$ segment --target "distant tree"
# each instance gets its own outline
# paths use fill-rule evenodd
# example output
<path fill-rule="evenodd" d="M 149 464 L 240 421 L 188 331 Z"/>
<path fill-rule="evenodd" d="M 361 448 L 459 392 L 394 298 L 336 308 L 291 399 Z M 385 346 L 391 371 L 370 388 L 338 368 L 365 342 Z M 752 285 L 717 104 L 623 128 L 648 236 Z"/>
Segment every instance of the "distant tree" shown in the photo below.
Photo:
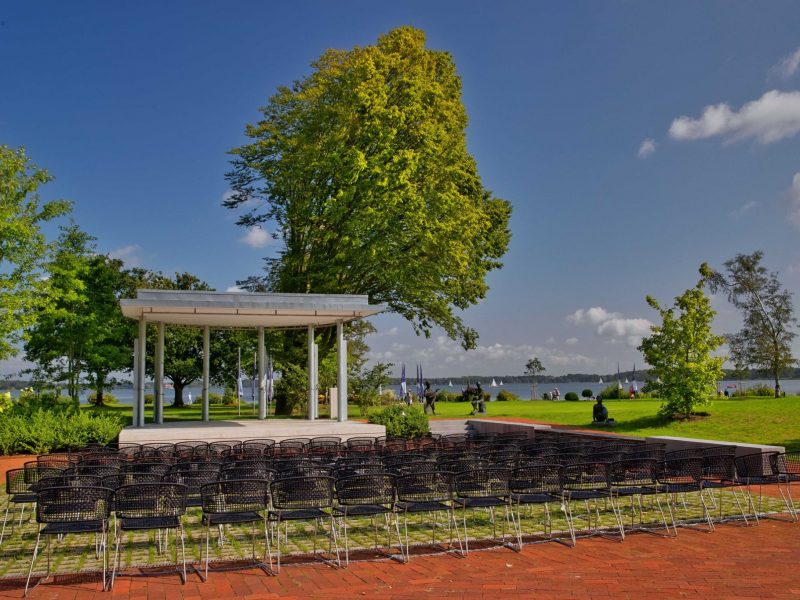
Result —
<path fill-rule="evenodd" d="M 712 291 L 723 290 L 731 303 L 743 313 L 743 327 L 738 333 L 727 336 L 732 359 L 737 369 L 741 371 L 753 366 L 773 377 L 775 397 L 779 397 L 781 392 L 780 379 L 783 373 L 795 366 L 798 362 L 792 354 L 792 341 L 797 336 L 793 329 L 797 322 L 795 318 L 791 292 L 785 289 L 774 272 L 769 272 L 761 263 L 763 252 L 757 251 L 749 255 L 740 254 L 724 263 L 726 274 L 712 270 L 708 264 L 701 265 L 700 271 Z"/>
<path fill-rule="evenodd" d="M 704 281 L 700 280 L 696 287 L 687 290 L 675 299 L 674 307 L 663 309 L 653 297 L 647 296 L 647 303 L 661 314 L 662 324 L 651 326 L 652 334 L 644 339 L 639 347 L 656 378 L 650 385 L 664 402 L 660 410 L 662 416 L 673 417 L 677 415 L 689 417 L 696 406 L 707 403 L 710 398 L 716 395 L 716 382 L 723 377 L 722 368 L 724 357 L 711 356 L 724 341 L 723 337 L 715 335 L 712 331 L 711 326 L 715 312 L 711 307 L 709 299 L 703 291 Z"/>
<path fill-rule="evenodd" d="M 461 98 L 461 83 L 450 53 L 427 49 L 423 31 L 403 26 L 379 38 L 377 45 L 325 52 L 314 65 L 311 74 L 288 87 L 281 87 L 261 111 L 262 119 L 245 130 L 252 143 L 233 149 L 233 169 L 227 176 L 234 193 L 223 205 L 247 210 L 238 223 L 248 227 L 269 223 L 277 229 L 284 245 L 277 258 L 267 260 L 266 274 L 239 282 L 248 289 L 280 292 L 365 294 L 409 320 L 417 332 L 427 335 L 437 325 L 468 349 L 476 346 L 477 334 L 455 313 L 477 303 L 487 294 L 486 274 L 499 267 L 509 244 L 510 205 L 484 188 L 466 142 L 467 117 Z M 329 348 L 333 341 L 329 335 L 323 339 Z"/>
<path fill-rule="evenodd" d="M 538 374 L 545 372 L 545 368 L 538 357 L 533 357 L 527 361 L 525 369 L 525 373 L 533 378 L 532 387 L 532 397 L 535 398 L 536 396 L 536 378 Z"/>
<path fill-rule="evenodd" d="M 70 203 L 60 200 L 41 203 L 37 191 L 39 187 L 51 181 L 52 177 L 45 171 L 32 164 L 22 148 L 14 149 L 0 144 L 0 360 L 6 359 L 17 353 L 16 343 L 20 340 L 20 334 L 35 323 L 35 319 L 48 301 L 48 280 L 42 277 L 41 267 L 47 256 L 48 245 L 40 225 L 70 211 Z"/>

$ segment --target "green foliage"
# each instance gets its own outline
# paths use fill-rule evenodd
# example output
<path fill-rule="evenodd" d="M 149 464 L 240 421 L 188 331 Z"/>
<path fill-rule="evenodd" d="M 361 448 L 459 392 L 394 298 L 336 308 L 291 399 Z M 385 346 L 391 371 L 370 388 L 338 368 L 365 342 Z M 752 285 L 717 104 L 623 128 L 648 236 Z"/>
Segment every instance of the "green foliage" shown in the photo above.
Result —
<path fill-rule="evenodd" d="M 462 394 L 458 392 L 451 392 L 442 390 L 437 393 L 436 400 L 438 402 L 465 402 L 466 400 Z"/>
<path fill-rule="evenodd" d="M 107 392 L 103 394 L 103 404 L 108 405 L 116 405 L 118 402 L 116 396 Z M 87 399 L 90 404 L 97 405 L 97 392 L 93 392 L 88 395 Z M 153 394 L 145 394 L 145 404 L 153 404 Z"/>
<path fill-rule="evenodd" d="M 579 397 L 577 393 L 573 392 L 567 392 L 564 397 L 565 401 L 579 401 Z"/>
<path fill-rule="evenodd" d="M 223 405 L 223 395 L 215 392 L 209 392 L 208 395 L 210 405 Z"/>
<path fill-rule="evenodd" d="M 225 406 L 237 406 L 239 403 L 239 398 L 236 389 L 226 388 L 223 395 L 222 400 L 222 404 Z"/>
<path fill-rule="evenodd" d="M 780 393 L 780 377 L 799 362 L 792 354 L 792 343 L 796 335 L 794 328 L 797 324 L 792 299 L 792 293 L 785 289 L 774 272 L 770 273 L 761 263 L 763 252 L 757 251 L 750 255 L 740 254 L 724 263 L 728 275 L 713 271 L 705 262 L 699 270 L 713 291 L 723 290 L 732 304 L 742 312 L 744 327 L 737 333 L 726 337 L 731 353 L 731 358 L 738 371 L 747 371 L 751 365 L 770 375 L 774 381 L 774 394 L 777 398 Z"/>
<path fill-rule="evenodd" d="M 393 365 L 390 363 L 378 363 L 368 369 L 363 367 L 356 372 L 352 367 L 349 377 L 349 385 L 352 399 L 359 405 L 361 416 L 367 416 L 371 408 L 377 406 L 381 403 L 381 399 L 378 393 L 379 386 L 388 385 L 390 380 L 389 373 Z"/>
<path fill-rule="evenodd" d="M 651 335 L 643 340 L 640 349 L 657 380 L 652 387 L 664 401 L 659 413 L 665 417 L 690 416 L 695 406 L 708 403 L 711 398 L 716 396 L 716 381 L 723 378 L 722 367 L 724 357 L 711 356 L 725 340 L 714 334 L 710 328 L 716 311 L 711 308 L 710 301 L 703 291 L 703 280 L 697 286 L 686 291 L 675 299 L 674 307 L 668 309 L 662 308 L 654 298 L 647 296 L 648 304 L 660 313 L 662 324 L 653 326 Z"/>
<path fill-rule="evenodd" d="M 115 439 L 124 425 L 122 417 L 112 413 L 84 411 L 71 406 L 57 406 L 43 407 L 27 401 L 20 403 L 16 403 L 13 408 L 5 412 L 0 420 L 0 451 L 4 454 L 29 453 L 37 454 L 81 448 L 90 443 L 106 444 Z"/>
<path fill-rule="evenodd" d="M 11 392 L 0 392 L 0 413 L 2 413 L 7 409 L 11 408 L 12 404 Z"/>
<path fill-rule="evenodd" d="M 150 393 L 146 393 L 144 396 L 145 405 L 153 405 L 154 401 L 154 394 Z"/>
<path fill-rule="evenodd" d="M 276 415 L 290 415 L 297 409 L 302 412 L 307 408 L 308 378 L 306 371 L 298 365 L 289 363 L 281 366 L 281 370 L 282 376 L 280 380 L 276 381 L 274 397 Z"/>
<path fill-rule="evenodd" d="M 35 324 L 38 312 L 48 305 L 49 280 L 42 278 L 40 269 L 45 258 L 48 246 L 40 225 L 69 212 L 70 204 L 64 200 L 41 203 L 37 192 L 38 188 L 52 180 L 51 176 L 31 163 L 23 148 L 13 149 L 5 145 L 0 145 L 0 361 L 16 354 L 20 334 Z"/>
<path fill-rule="evenodd" d="M 498 392 L 496 399 L 498 401 L 512 401 L 519 400 L 518 396 L 509 390 L 503 389 Z"/>
<path fill-rule="evenodd" d="M 385 426 L 387 436 L 398 437 L 409 439 L 422 436 L 430 432 L 428 418 L 421 407 L 415 406 L 409 407 L 403 404 L 398 404 L 380 409 L 370 411 L 368 422 Z"/>
<path fill-rule="evenodd" d="M 587 389 L 582 390 L 581 395 L 584 398 L 591 398 L 593 394 L 592 390 L 587 388 Z"/>
<path fill-rule="evenodd" d="M 604 400 L 611 399 L 620 399 L 624 397 L 624 390 L 620 389 L 618 385 L 615 383 L 609 385 L 600 392 L 595 396 Z"/>
<path fill-rule="evenodd" d="M 411 321 L 416 331 L 428 334 L 437 325 L 468 348 L 476 345 L 477 333 L 464 325 L 454 309 L 463 310 L 481 300 L 487 292 L 486 274 L 499 267 L 509 244 L 510 204 L 485 190 L 465 140 L 467 118 L 461 98 L 461 83 L 450 53 L 426 49 L 423 31 L 402 26 L 378 38 L 378 45 L 326 51 L 314 65 L 311 74 L 276 92 L 261 111 L 262 119 L 245 130 L 252 143 L 233 149 L 233 170 L 226 176 L 235 193 L 223 205 L 248 210 L 238 221 L 244 227 L 273 221 L 285 244 L 279 257 L 266 262 L 267 275 L 242 282 L 248 289 L 294 292 L 365 294 Z"/>
<path fill-rule="evenodd" d="M 756 385 L 740 387 L 734 391 L 732 395 L 735 397 L 774 397 L 774 389 L 768 385 L 762 384 L 758 384 Z"/>
<path fill-rule="evenodd" d="M 533 357 L 527 361 L 525 368 L 525 373 L 532 376 L 535 382 L 537 374 L 545 372 L 545 368 L 538 357 Z"/>

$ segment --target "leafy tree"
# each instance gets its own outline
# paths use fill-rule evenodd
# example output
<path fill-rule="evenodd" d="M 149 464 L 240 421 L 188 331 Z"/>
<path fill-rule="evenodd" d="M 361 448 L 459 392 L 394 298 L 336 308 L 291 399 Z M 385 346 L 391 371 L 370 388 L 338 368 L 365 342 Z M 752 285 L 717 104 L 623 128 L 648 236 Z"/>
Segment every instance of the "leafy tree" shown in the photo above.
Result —
<path fill-rule="evenodd" d="M 707 403 L 716 393 L 716 382 L 723 377 L 722 368 L 724 357 L 711 356 L 724 341 L 723 337 L 715 335 L 710 328 L 716 311 L 711 308 L 709 299 L 703 291 L 704 281 L 700 280 L 696 287 L 687 290 L 675 299 L 674 307 L 663 309 L 654 297 L 647 296 L 647 303 L 661 314 L 662 324 L 652 326 L 652 335 L 643 339 L 639 349 L 652 369 L 651 374 L 657 378 L 652 384 L 653 390 L 665 401 L 659 412 L 664 416 L 671 417 L 678 415 L 689 417 L 695 406 Z"/>
<path fill-rule="evenodd" d="M 40 227 L 44 223 L 69 212 L 71 204 L 62 200 L 41 203 L 37 192 L 38 188 L 53 179 L 49 174 L 32 164 L 22 148 L 14 149 L 0 144 L 0 361 L 17 353 L 16 343 L 19 339 L 19 334 L 34 324 L 38 312 L 48 301 L 47 289 L 49 282 L 41 277 L 41 266 L 46 257 L 48 245 Z"/>
<path fill-rule="evenodd" d="M 525 374 L 530 375 L 533 379 L 532 388 L 532 397 L 536 399 L 536 376 L 541 373 L 545 372 L 545 368 L 538 357 L 533 357 L 527 361 L 525 369 Z"/>
<path fill-rule="evenodd" d="M 795 318 L 791 292 L 785 289 L 774 272 L 769 272 L 761 263 L 763 252 L 757 251 L 749 255 L 740 254 L 724 263 L 726 274 L 712 270 L 707 263 L 701 264 L 700 272 L 707 280 L 712 291 L 724 291 L 732 304 L 743 313 L 743 326 L 740 332 L 727 336 L 732 358 L 737 370 L 741 371 L 753 366 L 767 373 L 773 378 L 775 398 L 781 393 L 780 376 L 799 362 L 793 357 L 791 346 L 796 334 L 793 329 L 797 322 Z"/>
<path fill-rule="evenodd" d="M 390 309 L 410 320 L 417 332 L 429 335 L 432 327 L 439 326 L 469 349 L 476 345 L 477 335 L 454 313 L 480 301 L 487 293 L 486 275 L 500 264 L 509 242 L 510 203 L 493 197 L 483 186 L 465 140 L 467 118 L 461 99 L 461 82 L 449 53 L 427 49 L 423 31 L 403 26 L 379 38 L 377 45 L 349 50 L 328 50 L 318 59 L 311 75 L 277 91 L 262 110 L 262 119 L 245 130 L 252 143 L 233 149 L 232 171 L 226 176 L 235 193 L 223 205 L 248 211 L 238 221 L 245 227 L 274 223 L 284 245 L 277 259 L 267 259 L 266 274 L 238 282 L 249 290 L 367 294 L 372 302 L 386 302 Z"/>

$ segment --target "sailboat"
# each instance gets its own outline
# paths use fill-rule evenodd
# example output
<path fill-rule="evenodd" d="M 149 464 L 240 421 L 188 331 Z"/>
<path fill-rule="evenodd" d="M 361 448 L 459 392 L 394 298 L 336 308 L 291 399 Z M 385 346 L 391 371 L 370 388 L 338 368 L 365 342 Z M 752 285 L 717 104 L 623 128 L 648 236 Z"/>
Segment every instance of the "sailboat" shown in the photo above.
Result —
<path fill-rule="evenodd" d="M 497 384 L 494 378 L 493 378 L 491 383 L 491 387 L 497 387 Z"/>
<path fill-rule="evenodd" d="M 599 378 L 599 382 L 597 383 L 602 384 L 603 384 L 603 382 L 602 378 Z"/>
<path fill-rule="evenodd" d="M 451 380 L 449 380 L 448 387 L 453 387 L 453 384 Z"/>
<path fill-rule="evenodd" d="M 630 383 L 629 382 L 626 376 L 624 383 L 626 384 Z"/>
<path fill-rule="evenodd" d="M 502 378 L 499 383 L 499 386 L 503 386 L 504 384 L 502 380 Z"/>

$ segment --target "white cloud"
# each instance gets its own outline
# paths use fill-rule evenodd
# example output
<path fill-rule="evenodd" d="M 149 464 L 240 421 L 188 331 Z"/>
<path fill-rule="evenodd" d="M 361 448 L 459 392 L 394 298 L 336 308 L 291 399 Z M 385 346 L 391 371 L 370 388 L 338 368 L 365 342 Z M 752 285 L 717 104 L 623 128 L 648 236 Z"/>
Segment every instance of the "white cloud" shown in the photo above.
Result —
<path fill-rule="evenodd" d="M 234 285 L 230 286 L 225 289 L 225 292 L 230 293 L 234 293 L 242 292 L 246 291 L 244 290 L 238 286 Z"/>
<path fill-rule="evenodd" d="M 258 226 L 249 227 L 245 235 L 240 238 L 240 242 L 254 248 L 261 248 L 267 246 L 272 240 L 270 234 L 262 228 Z"/>
<path fill-rule="evenodd" d="M 578 338 L 574 337 L 571 337 L 567 339 L 566 338 L 565 343 L 567 345 L 575 345 L 579 342 Z"/>
<path fill-rule="evenodd" d="M 759 205 L 759 202 L 753 201 L 749 201 L 741 206 L 731 211 L 730 216 L 737 219 L 742 217 L 751 210 Z"/>
<path fill-rule="evenodd" d="M 638 157 L 643 159 L 647 158 L 653 154 L 656 149 L 656 142 L 651 138 L 647 138 L 642 141 L 640 145 L 637 153 Z"/>
<path fill-rule="evenodd" d="M 782 139 L 791 137 L 800 132 L 800 92 L 784 92 L 773 90 L 767 92 L 759 99 L 746 103 L 737 112 L 725 103 L 705 107 L 700 117 L 695 119 L 685 116 L 674 119 L 669 129 L 669 135 L 675 140 L 690 140 L 705 139 L 720 136 L 725 137 L 728 143 L 748 139 L 755 139 L 764 144 L 774 143 Z"/>
<path fill-rule="evenodd" d="M 122 260 L 125 266 L 129 268 L 140 267 L 142 266 L 142 259 L 139 255 L 141 248 L 139 245 L 131 244 L 115 249 L 108 253 L 110 258 Z"/>
<path fill-rule="evenodd" d="M 794 175 L 789 192 L 789 219 L 792 224 L 800 230 L 800 171 Z"/>
<path fill-rule="evenodd" d="M 770 74 L 776 76 L 785 81 L 791 79 L 800 69 L 800 46 L 794 52 L 784 57 L 774 66 L 770 70 Z"/>
<path fill-rule="evenodd" d="M 567 320 L 577 325 L 586 324 L 593 326 L 597 335 L 602 337 L 609 338 L 612 343 L 622 340 L 634 348 L 640 344 L 642 338 L 650 333 L 650 328 L 652 324 L 649 320 L 641 318 L 626 318 L 619 313 L 609 311 L 601 307 L 593 307 L 588 309 L 579 309 L 567 316 Z"/>

